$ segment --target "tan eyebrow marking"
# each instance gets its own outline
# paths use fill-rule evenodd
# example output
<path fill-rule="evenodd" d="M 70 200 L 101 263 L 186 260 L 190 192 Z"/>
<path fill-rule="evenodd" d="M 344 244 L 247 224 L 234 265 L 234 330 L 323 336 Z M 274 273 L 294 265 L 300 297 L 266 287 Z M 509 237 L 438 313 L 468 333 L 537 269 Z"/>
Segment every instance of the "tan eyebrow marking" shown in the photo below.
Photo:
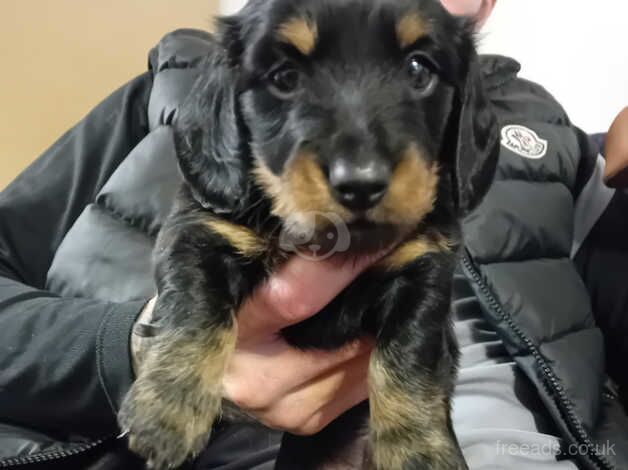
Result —
<path fill-rule="evenodd" d="M 430 31 L 430 26 L 427 20 L 417 12 L 410 12 L 402 16 L 397 23 L 396 28 L 397 38 L 399 43 L 402 48 L 408 47 L 414 43 L 419 39 L 427 35 Z"/>
<path fill-rule="evenodd" d="M 318 38 L 318 26 L 311 20 L 297 17 L 288 20 L 280 25 L 277 30 L 277 35 L 280 40 L 293 46 L 304 55 L 310 55 L 315 49 Z"/>

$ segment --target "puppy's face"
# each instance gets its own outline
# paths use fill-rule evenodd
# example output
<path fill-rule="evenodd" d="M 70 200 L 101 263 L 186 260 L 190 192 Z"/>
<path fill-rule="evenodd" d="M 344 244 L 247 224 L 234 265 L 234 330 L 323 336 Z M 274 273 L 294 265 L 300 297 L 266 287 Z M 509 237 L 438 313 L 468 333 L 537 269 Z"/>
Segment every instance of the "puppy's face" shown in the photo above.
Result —
<path fill-rule="evenodd" d="M 311 214 L 334 214 L 350 228 L 352 248 L 364 247 L 369 240 L 395 239 L 411 230 L 441 203 L 451 205 L 478 182 L 456 173 L 475 166 L 482 156 L 466 156 L 467 163 L 455 159 L 462 145 L 476 150 L 476 132 L 466 144 L 461 136 L 463 107 L 469 93 L 472 61 L 475 57 L 471 23 L 450 16 L 436 0 L 251 0 L 239 15 L 222 19 L 220 36 L 230 68 L 221 80 L 234 90 L 233 104 L 239 120 L 233 127 L 246 128 L 239 138 L 246 141 L 254 182 L 273 200 L 273 212 L 297 232 L 312 229 L 302 225 L 329 219 Z M 216 98 L 222 114 L 213 109 L 214 119 L 224 120 L 224 114 L 233 110 Z M 486 135 L 493 122 L 478 116 L 484 127 L 481 132 Z M 231 170 L 223 180 L 236 181 Z M 451 196 L 449 201 L 438 201 L 443 194 Z M 322 235 L 326 226 L 316 227 Z M 206 93 L 215 93 L 208 85 Z M 230 155 L 217 160 L 227 161 Z"/>
<path fill-rule="evenodd" d="M 434 1 L 362 1 L 315 0 L 305 1 L 275 0 L 255 6 L 264 10 L 258 25 L 252 25 L 242 57 L 244 91 L 241 96 L 242 112 L 251 136 L 251 147 L 256 160 L 255 176 L 258 182 L 273 199 L 275 214 L 297 226 L 311 213 L 332 213 L 340 216 L 348 225 L 354 237 L 369 238 L 362 232 L 401 233 L 417 225 L 435 206 L 440 174 L 439 170 L 444 138 L 464 60 L 459 44 L 464 34 L 463 28 Z"/>

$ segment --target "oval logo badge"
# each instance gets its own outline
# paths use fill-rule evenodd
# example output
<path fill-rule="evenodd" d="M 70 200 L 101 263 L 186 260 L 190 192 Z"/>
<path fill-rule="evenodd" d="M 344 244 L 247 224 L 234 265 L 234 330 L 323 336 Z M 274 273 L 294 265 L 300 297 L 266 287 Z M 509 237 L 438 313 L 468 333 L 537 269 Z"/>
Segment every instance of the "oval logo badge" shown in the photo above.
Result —
<path fill-rule="evenodd" d="M 523 157 L 531 159 L 541 159 L 547 154 L 548 146 L 548 141 L 539 137 L 536 132 L 526 127 L 519 125 L 508 125 L 503 128 L 501 133 L 502 137 L 501 144 L 509 150 Z"/>

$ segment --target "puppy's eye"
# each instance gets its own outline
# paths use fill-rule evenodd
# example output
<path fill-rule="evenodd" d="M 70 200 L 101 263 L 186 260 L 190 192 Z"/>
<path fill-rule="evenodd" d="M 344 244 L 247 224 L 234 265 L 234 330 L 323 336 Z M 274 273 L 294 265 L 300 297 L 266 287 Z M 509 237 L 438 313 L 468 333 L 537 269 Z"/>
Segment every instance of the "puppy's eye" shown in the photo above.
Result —
<path fill-rule="evenodd" d="M 413 53 L 406 59 L 406 68 L 412 84 L 413 88 L 425 96 L 431 93 L 434 89 L 438 81 L 438 76 L 435 71 L 435 68 L 431 61 L 421 53 Z"/>
<path fill-rule="evenodd" d="M 287 98 L 289 97 L 298 90 L 300 83 L 300 75 L 298 70 L 289 64 L 285 64 L 270 72 L 268 79 L 271 91 L 275 92 L 280 98 Z"/>

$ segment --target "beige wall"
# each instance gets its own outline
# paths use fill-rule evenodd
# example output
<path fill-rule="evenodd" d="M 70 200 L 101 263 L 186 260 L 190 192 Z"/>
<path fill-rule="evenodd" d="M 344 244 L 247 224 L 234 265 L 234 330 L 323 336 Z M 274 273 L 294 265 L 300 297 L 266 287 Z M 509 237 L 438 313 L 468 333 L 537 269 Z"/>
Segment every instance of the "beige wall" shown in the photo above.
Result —
<path fill-rule="evenodd" d="M 0 190 L 66 130 L 83 117 L 94 105 L 130 78 L 146 70 L 147 52 L 164 33 L 179 27 L 209 28 L 212 15 L 218 11 L 218 0 L 1 0 L 2 26 L 0 30 Z"/>

